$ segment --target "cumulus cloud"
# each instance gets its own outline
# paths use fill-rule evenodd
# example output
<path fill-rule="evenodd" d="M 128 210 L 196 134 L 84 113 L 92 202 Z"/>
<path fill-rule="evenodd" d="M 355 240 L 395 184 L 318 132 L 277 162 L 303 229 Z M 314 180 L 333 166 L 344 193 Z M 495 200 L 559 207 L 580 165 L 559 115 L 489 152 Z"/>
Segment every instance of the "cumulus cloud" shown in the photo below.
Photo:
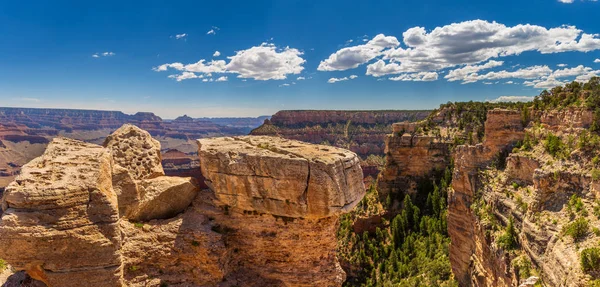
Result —
<path fill-rule="evenodd" d="M 470 75 L 478 72 L 484 70 L 492 68 L 501 66 L 503 65 L 503 61 L 490 60 L 484 64 L 478 65 L 467 65 L 461 68 L 456 69 L 449 71 L 447 75 L 443 77 L 449 81 L 453 81 L 464 80 Z"/>
<path fill-rule="evenodd" d="M 286 79 L 289 74 L 300 74 L 304 68 L 302 65 L 307 61 L 302 58 L 303 53 L 296 49 L 288 47 L 281 49 L 272 44 L 263 43 L 259 46 L 252 47 L 245 50 L 237 51 L 235 55 L 226 58 L 230 61 L 220 60 L 214 60 L 207 62 L 204 58 L 193 64 L 183 64 L 178 62 L 163 64 L 152 69 L 158 72 L 173 70 L 203 74 L 208 77 L 212 77 L 212 73 L 230 73 L 237 74 L 237 78 L 251 78 L 257 80 L 281 80 Z"/>
<path fill-rule="evenodd" d="M 187 37 L 188 35 L 185 33 L 181 34 L 177 34 L 173 37 L 175 37 L 175 39 L 183 39 Z"/>
<path fill-rule="evenodd" d="M 501 96 L 497 98 L 492 100 L 488 100 L 486 101 L 496 103 L 501 102 L 528 102 L 533 100 L 535 98 L 531 96 Z"/>
<path fill-rule="evenodd" d="M 472 73 L 465 76 L 461 79 L 463 84 L 469 83 L 473 83 L 478 81 L 506 79 L 512 79 L 516 78 L 521 79 L 533 79 L 540 78 L 545 76 L 549 76 L 553 71 L 547 66 L 536 65 L 538 66 L 527 67 L 511 71 L 504 70 L 498 71 L 492 71 L 484 74 Z"/>
<path fill-rule="evenodd" d="M 596 59 L 595 58 L 594 63 L 600 63 L 600 59 Z"/>
<path fill-rule="evenodd" d="M 279 80 L 286 79 L 288 74 L 300 74 L 304 68 L 302 65 L 307 61 L 300 57 L 303 53 L 296 49 L 287 47 L 278 51 L 275 45 L 263 43 L 262 45 L 253 47 L 246 50 L 239 51 L 233 56 L 227 58 L 231 60 L 227 65 L 227 71 L 237 73 L 239 78 L 252 78 L 256 80 L 269 80 L 274 79 Z"/>
<path fill-rule="evenodd" d="M 421 72 L 417 73 L 412 73 L 402 74 L 398 76 L 390 78 L 389 79 L 389 80 L 396 81 L 434 81 L 438 79 L 438 73 L 434 72 Z"/>
<path fill-rule="evenodd" d="M 228 81 L 228 77 L 226 76 L 222 76 L 218 78 L 214 81 L 219 82 L 223 82 Z"/>
<path fill-rule="evenodd" d="M 579 52 L 586 52 L 600 49 L 600 35 L 586 33 L 574 26 L 565 25 L 551 28 L 528 24 L 519 24 L 511 27 L 500 23 L 481 20 L 471 20 L 438 27 L 428 31 L 423 27 L 412 27 L 402 34 L 402 46 L 396 37 L 381 34 L 364 44 L 341 48 L 320 63 L 318 71 L 348 70 L 368 63 L 366 74 L 378 77 L 394 74 L 407 74 L 440 71 L 445 69 L 459 67 L 446 79 L 456 81 L 470 74 L 479 72 L 480 70 L 493 68 L 502 61 L 495 60 L 502 57 L 519 55 L 525 52 L 535 52 L 546 54 L 574 51 Z"/>
<path fill-rule="evenodd" d="M 558 67 L 565 67 L 569 65 L 567 64 L 560 63 L 562 64 L 557 64 Z"/>
<path fill-rule="evenodd" d="M 96 53 L 92 55 L 93 58 L 108 57 L 116 55 L 114 52 L 103 52 L 101 53 Z"/>
<path fill-rule="evenodd" d="M 193 79 L 202 78 L 205 76 L 201 75 L 196 75 L 195 73 L 189 72 L 183 72 L 182 74 L 174 75 L 170 75 L 167 77 L 172 78 L 179 82 L 188 79 Z"/>
<path fill-rule="evenodd" d="M 222 54 L 218 51 L 215 51 L 213 54 L 213 57 L 218 57 Z"/>
<path fill-rule="evenodd" d="M 306 78 L 302 76 L 300 76 L 296 78 L 298 79 L 296 80 L 305 80 Z"/>
<path fill-rule="evenodd" d="M 327 82 L 331 84 L 342 81 L 346 81 L 355 79 L 359 76 L 355 75 L 350 75 L 349 77 L 337 78 L 330 78 Z"/>
<path fill-rule="evenodd" d="M 343 48 L 336 52 L 330 55 L 328 59 L 321 61 L 318 67 L 318 71 L 340 71 L 355 68 L 370 61 L 375 58 L 382 55 L 382 51 L 388 48 L 392 48 L 397 46 L 400 44 L 396 37 L 382 35 L 381 33 L 369 41 L 367 43 L 355 46 Z"/>
<path fill-rule="evenodd" d="M 287 87 L 291 85 L 287 83 L 286 83 L 279 85 L 279 87 Z"/>

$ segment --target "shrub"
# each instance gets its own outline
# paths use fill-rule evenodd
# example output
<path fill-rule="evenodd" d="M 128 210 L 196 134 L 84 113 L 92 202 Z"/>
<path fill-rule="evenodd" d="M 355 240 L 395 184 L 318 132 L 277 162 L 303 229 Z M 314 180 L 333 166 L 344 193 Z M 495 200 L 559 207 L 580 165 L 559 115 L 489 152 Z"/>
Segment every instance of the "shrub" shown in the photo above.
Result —
<path fill-rule="evenodd" d="M 144 224 L 142 223 L 141 223 L 137 222 L 139 223 L 134 223 L 134 226 L 138 228 L 143 228 Z"/>
<path fill-rule="evenodd" d="M 587 219 L 580 217 L 568 225 L 564 226 L 563 231 L 564 234 L 572 237 L 574 241 L 578 241 L 586 236 L 589 230 L 589 224 L 587 220 Z"/>
<path fill-rule="evenodd" d="M 591 176 L 592 174 L 592 179 L 595 181 L 600 180 L 600 169 L 598 169 L 594 168 L 592 171 Z"/>
<path fill-rule="evenodd" d="M 576 212 L 580 212 L 584 209 L 584 205 L 582 199 L 578 196 L 575 194 L 573 194 L 569 200 L 568 205 L 568 207 L 567 207 L 570 211 L 573 210 Z"/>
<path fill-rule="evenodd" d="M 0 259 L 0 272 L 5 270 L 8 266 L 6 262 L 2 259 Z"/>
<path fill-rule="evenodd" d="M 547 138 L 545 143 L 545 147 L 546 151 L 554 157 L 556 157 L 562 151 L 564 147 L 563 148 L 564 145 L 559 137 L 551 133 L 548 133 Z"/>
<path fill-rule="evenodd" d="M 528 205 L 527 203 L 523 201 L 522 197 L 519 194 L 516 198 L 516 203 L 517 207 L 521 212 L 525 212 L 527 209 Z"/>
<path fill-rule="evenodd" d="M 514 219 L 511 217 L 507 226 L 504 232 L 501 236 L 498 237 L 497 242 L 498 246 L 503 249 L 506 250 L 512 250 L 517 248 L 518 241 L 517 240 L 517 234 L 516 229 L 514 226 Z"/>
<path fill-rule="evenodd" d="M 600 248 L 592 247 L 594 248 L 587 248 L 582 251 L 580 255 L 580 263 L 583 271 L 586 272 L 596 271 L 600 271 Z"/>
<path fill-rule="evenodd" d="M 513 182 L 512 185 L 513 189 L 517 190 L 519 188 L 519 184 L 517 182 Z"/>

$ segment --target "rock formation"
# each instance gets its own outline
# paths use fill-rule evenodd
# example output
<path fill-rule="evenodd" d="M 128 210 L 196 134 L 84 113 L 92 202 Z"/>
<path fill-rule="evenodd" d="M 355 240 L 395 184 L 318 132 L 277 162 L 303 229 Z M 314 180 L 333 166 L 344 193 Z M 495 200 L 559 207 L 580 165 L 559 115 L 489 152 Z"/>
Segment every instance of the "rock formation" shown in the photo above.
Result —
<path fill-rule="evenodd" d="M 340 214 L 350 211 L 362 198 L 365 192 L 357 155 L 345 150 L 270 137 L 215 138 L 199 141 L 199 153 L 204 175 L 210 188 L 199 193 L 194 179 L 163 176 L 160 164 L 160 146 L 147 132 L 126 124 L 105 140 L 105 147 L 57 137 L 48 147 L 45 153 L 23 167 L 23 172 L 7 189 L 3 197 L 3 214 L 0 223 L 0 246 L 11 246 L 16 248 L 0 248 L 0 256 L 17 270 L 25 270 L 31 277 L 51 286 L 81 286 L 81 282 L 94 286 L 340 286 L 346 277 L 336 258 L 336 231 Z"/>
<path fill-rule="evenodd" d="M 98 146 L 58 137 L 48 147 L 45 153 L 24 166 L 22 174 L 8 186 L 3 196 L 3 213 L 0 224 L 0 256 L 18 270 L 26 270 L 31 277 L 52 286 L 79 286 L 83 282 L 98 286 L 121 286 L 121 237 L 118 225 L 119 216 L 117 198 L 112 188 L 111 169 L 111 156 L 109 150 Z"/>
<path fill-rule="evenodd" d="M 365 194 L 359 162 L 355 154 L 339 148 L 304 144 L 300 142 L 273 137 L 255 136 L 199 140 L 199 153 L 202 171 L 211 189 L 215 191 L 216 197 L 223 203 L 243 210 L 297 218 L 323 218 L 347 212 L 355 207 Z"/>

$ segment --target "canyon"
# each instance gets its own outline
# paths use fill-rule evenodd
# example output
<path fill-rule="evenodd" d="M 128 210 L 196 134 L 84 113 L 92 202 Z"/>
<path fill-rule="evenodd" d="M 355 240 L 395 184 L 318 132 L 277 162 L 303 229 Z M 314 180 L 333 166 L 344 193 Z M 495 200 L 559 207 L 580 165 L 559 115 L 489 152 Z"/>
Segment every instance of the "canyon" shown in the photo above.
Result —
<path fill-rule="evenodd" d="M 164 153 L 171 152 L 164 157 L 165 172 L 169 175 L 192 176 L 203 182 L 199 172 L 195 139 L 207 137 L 234 135 L 245 135 L 252 129 L 260 125 L 268 117 L 246 118 L 201 118 L 195 119 L 188 116 L 182 116 L 172 120 L 164 120 L 152 113 L 142 112 L 130 115 L 115 111 L 106 111 L 57 109 L 12 108 L 0 108 L 0 190 L 4 189 L 19 173 L 20 167 L 34 158 L 41 155 L 48 144 L 54 137 L 62 136 L 100 145 L 105 137 L 126 123 L 134 124 L 146 130 L 161 143 Z"/>
<path fill-rule="evenodd" d="M 0 247 L 0 256 L 16 273 L 8 277 L 7 285 L 28 280 L 40 286 L 76 286 L 82 279 L 100 286 L 499 286 L 596 286 L 600 280 L 600 153 L 600 112 L 589 107 L 600 98 L 600 86 L 569 84 L 526 103 L 448 103 L 433 111 L 280 111 L 246 135 L 228 135 L 196 132 L 202 121 L 184 117 L 174 120 L 180 133 L 193 136 L 194 152 L 186 145 L 165 147 L 161 130 L 140 128 L 151 124 L 111 126 L 112 114 L 102 123 L 112 130 L 110 135 L 90 141 L 74 140 L 60 133 L 48 138 L 42 131 L 27 130 L 28 147 L 40 154 L 23 166 L 19 175 L 7 186 L 2 199 L 3 214 L 0 223 Z M 14 128 L 5 132 L 1 148 L 11 150 L 16 132 Z M 246 119 L 240 125 L 257 122 Z"/>

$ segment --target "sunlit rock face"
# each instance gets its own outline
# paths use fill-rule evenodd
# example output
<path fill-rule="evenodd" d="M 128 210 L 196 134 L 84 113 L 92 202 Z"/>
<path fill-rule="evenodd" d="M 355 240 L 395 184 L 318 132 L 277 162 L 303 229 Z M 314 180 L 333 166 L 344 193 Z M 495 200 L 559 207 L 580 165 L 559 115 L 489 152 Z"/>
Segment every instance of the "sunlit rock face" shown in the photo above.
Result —
<path fill-rule="evenodd" d="M 125 125 L 106 139 L 105 147 L 64 138 L 54 139 L 42 155 L 23 167 L 23 172 L 5 191 L 2 203 L 4 212 L 0 221 L 0 247 L 0 256 L 17 271 L 23 270 L 38 283 L 50 286 L 81 286 L 81 282 L 91 286 L 340 286 L 346 278 L 336 258 L 336 233 L 339 215 L 351 211 L 364 195 L 363 176 L 355 154 L 346 150 L 269 137 L 217 138 L 199 142 L 203 174 L 210 188 L 199 192 L 196 179 L 164 176 L 160 162 L 160 144 L 144 131 L 134 126 Z M 23 274 L 16 273 L 13 282 Z"/>

